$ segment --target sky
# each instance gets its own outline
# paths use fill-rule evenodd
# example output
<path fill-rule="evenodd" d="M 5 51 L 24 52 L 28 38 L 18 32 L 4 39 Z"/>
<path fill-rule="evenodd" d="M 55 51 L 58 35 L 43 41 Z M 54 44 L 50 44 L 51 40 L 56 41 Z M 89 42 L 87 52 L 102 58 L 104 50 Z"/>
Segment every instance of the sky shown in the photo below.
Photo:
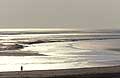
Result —
<path fill-rule="evenodd" d="M 120 0 L 0 0 L 0 28 L 70 28 L 89 29 L 116 29 L 120 28 L 120 8 L 119 10 L 120 4 Z"/>

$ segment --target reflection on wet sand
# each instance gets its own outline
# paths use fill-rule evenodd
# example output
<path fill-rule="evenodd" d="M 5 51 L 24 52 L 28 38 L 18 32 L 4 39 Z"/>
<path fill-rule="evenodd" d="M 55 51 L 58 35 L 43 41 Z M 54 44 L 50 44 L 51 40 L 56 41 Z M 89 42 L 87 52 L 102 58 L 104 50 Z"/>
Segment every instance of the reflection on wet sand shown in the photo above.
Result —
<path fill-rule="evenodd" d="M 25 31 L 23 32 L 24 33 L 15 31 L 14 33 L 10 33 L 10 30 L 9 33 L 7 33 L 3 32 L 0 36 L 0 71 L 14 71 L 18 70 L 19 66 L 24 66 L 24 70 L 40 70 L 59 69 L 79 68 L 92 67 L 98 67 L 109 66 L 120 65 L 119 59 L 120 57 L 119 47 L 120 45 L 120 36 L 118 32 L 116 33 L 92 33 L 83 33 L 76 31 L 78 32 L 70 32 L 69 30 L 69 33 L 63 32 L 62 33 L 58 32 L 54 33 L 51 32 L 49 35 L 48 31 L 46 34 L 41 32 L 33 32 L 27 31 L 27 34 Z"/>

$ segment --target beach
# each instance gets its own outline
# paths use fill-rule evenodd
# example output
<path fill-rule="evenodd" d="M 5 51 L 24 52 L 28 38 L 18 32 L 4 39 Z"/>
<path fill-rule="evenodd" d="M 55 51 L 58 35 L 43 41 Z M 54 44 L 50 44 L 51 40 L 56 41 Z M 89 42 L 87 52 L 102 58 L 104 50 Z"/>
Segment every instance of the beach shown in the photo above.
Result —
<path fill-rule="evenodd" d="M 69 77 L 75 76 L 77 77 L 87 75 L 91 76 L 93 75 L 111 73 L 115 75 L 119 73 L 120 57 L 120 31 L 111 30 L 107 31 L 90 31 L 70 30 L 36 30 L 5 30 L 7 31 L 0 30 L 0 71 L 1 73 L 0 77 L 9 77 L 14 76 L 16 77 L 21 75 L 25 77 L 33 77 L 31 76 L 38 77 L 48 77 L 59 76 L 57 77 L 66 76 L 71 76 Z M 24 71 L 19 70 L 22 65 Z"/>
<path fill-rule="evenodd" d="M 84 68 L 70 69 L 54 70 L 42 70 L 26 71 L 20 71 L 4 72 L 0 72 L 0 78 L 102 78 L 100 77 L 105 78 L 107 77 L 112 78 L 119 78 L 120 76 L 120 66 L 113 66 L 109 67 L 102 67 L 88 68 Z"/>

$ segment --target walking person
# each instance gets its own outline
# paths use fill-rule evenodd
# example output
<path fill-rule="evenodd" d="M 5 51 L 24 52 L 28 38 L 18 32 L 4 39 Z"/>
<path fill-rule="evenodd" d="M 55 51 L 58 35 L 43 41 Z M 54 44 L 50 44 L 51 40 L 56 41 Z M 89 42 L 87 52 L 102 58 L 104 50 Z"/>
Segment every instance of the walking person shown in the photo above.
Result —
<path fill-rule="evenodd" d="M 21 78 L 23 78 L 22 74 L 23 68 L 23 66 L 21 66 L 21 75 L 20 73 Z"/>
<path fill-rule="evenodd" d="M 21 66 L 21 71 L 23 71 L 23 66 Z"/>

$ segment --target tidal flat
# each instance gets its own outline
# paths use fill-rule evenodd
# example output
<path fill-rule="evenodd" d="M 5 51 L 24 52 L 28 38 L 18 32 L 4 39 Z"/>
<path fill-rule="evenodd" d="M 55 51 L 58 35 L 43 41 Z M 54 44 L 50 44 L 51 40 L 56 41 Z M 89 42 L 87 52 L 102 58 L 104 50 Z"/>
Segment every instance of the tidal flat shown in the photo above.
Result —
<path fill-rule="evenodd" d="M 24 71 L 35 70 L 46 70 L 63 69 L 80 68 L 97 67 L 116 66 L 120 65 L 120 33 L 117 29 L 117 31 L 108 30 L 110 31 L 91 31 L 71 30 L 45 30 L 40 30 L 42 29 L 36 30 L 33 29 L 29 30 L 15 30 L 9 29 L 7 30 L 0 30 L 0 71 L 20 71 L 20 67 L 22 66 L 24 67 Z"/>

